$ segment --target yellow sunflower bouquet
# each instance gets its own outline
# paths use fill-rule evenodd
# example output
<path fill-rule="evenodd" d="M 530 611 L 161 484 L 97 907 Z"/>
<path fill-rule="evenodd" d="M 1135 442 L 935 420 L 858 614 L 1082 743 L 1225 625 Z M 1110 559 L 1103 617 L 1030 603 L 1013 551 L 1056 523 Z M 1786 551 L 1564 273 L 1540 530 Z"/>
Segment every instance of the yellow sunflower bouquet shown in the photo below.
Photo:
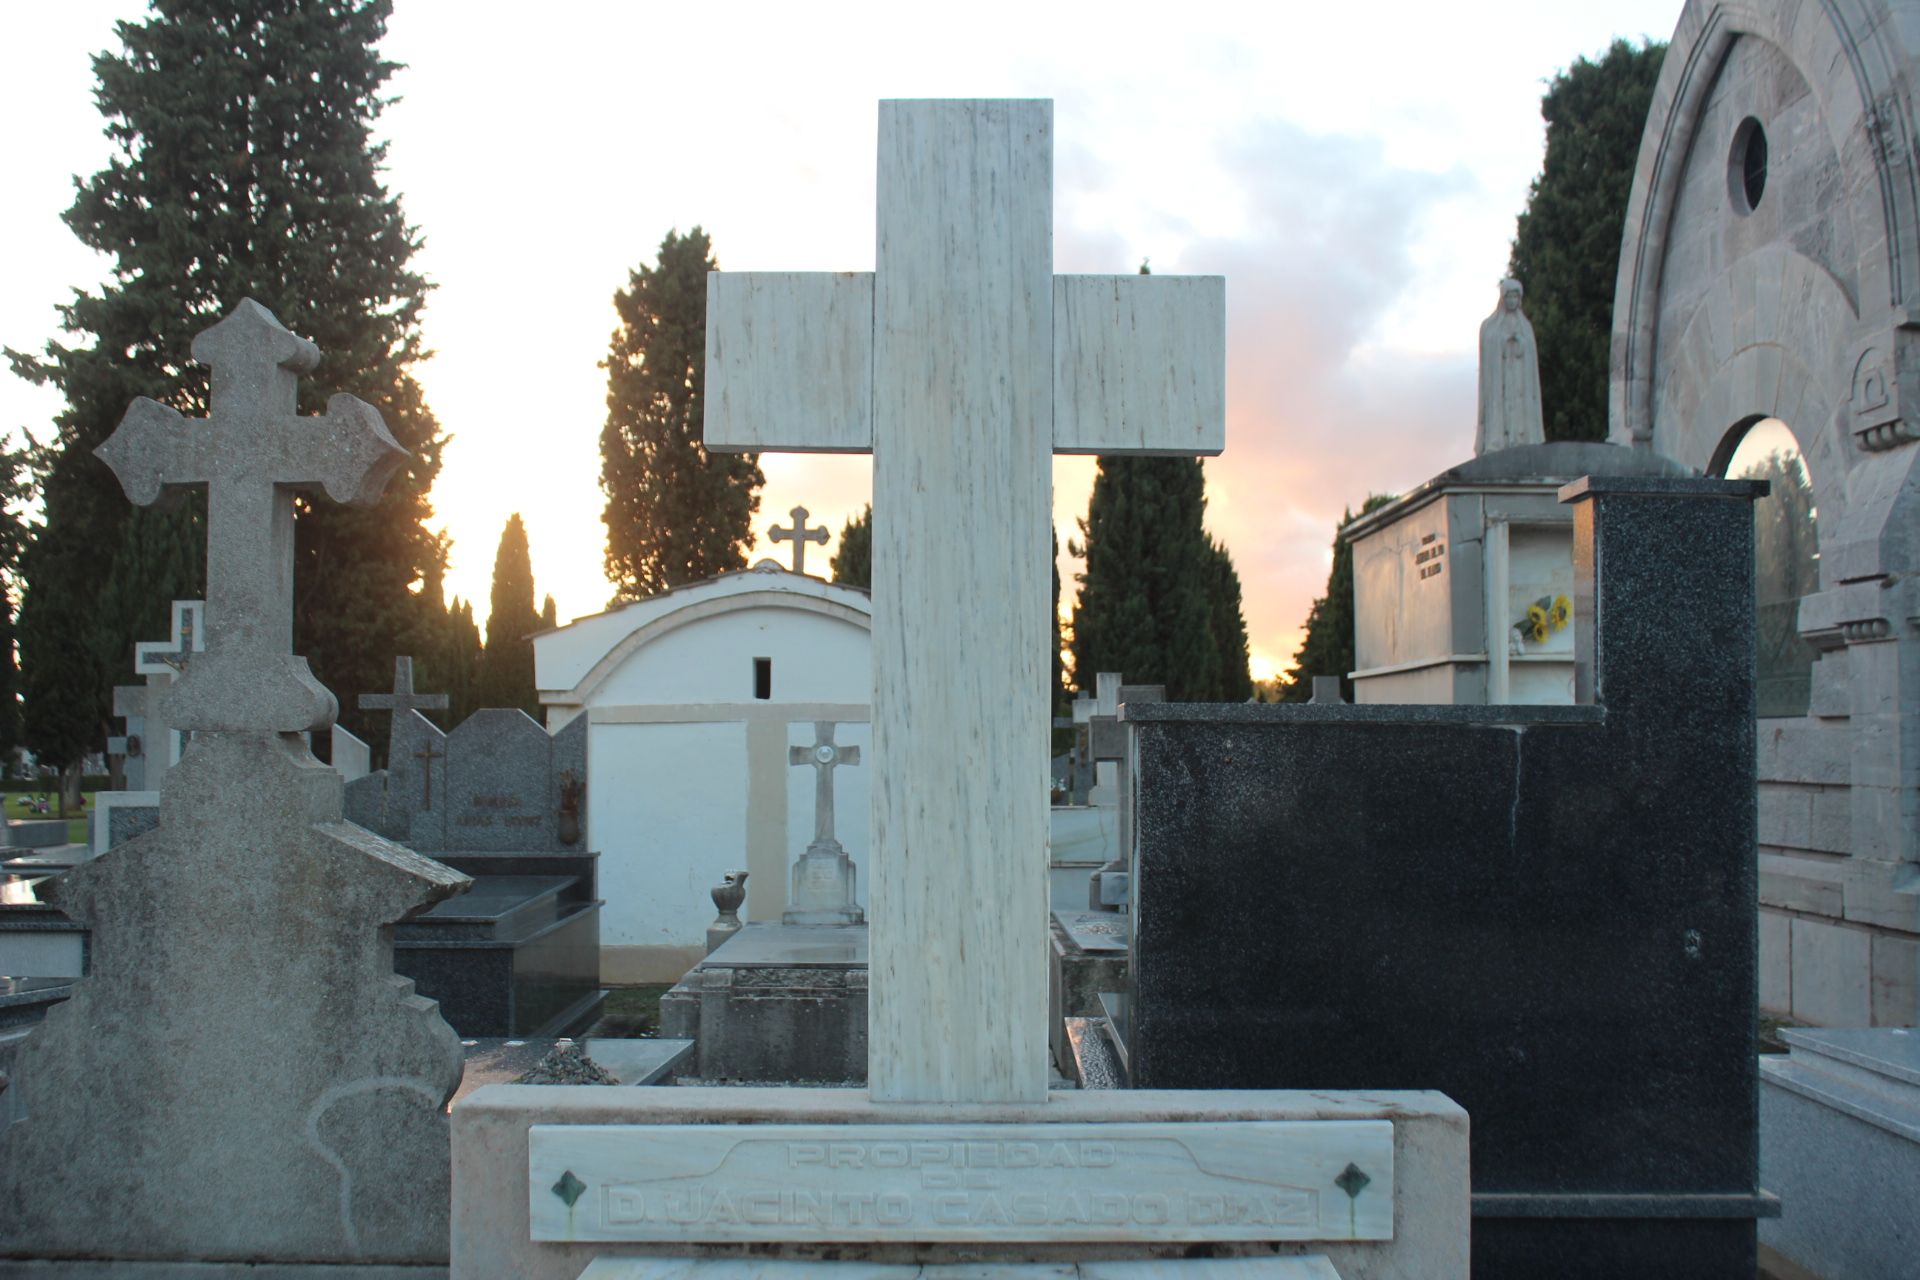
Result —
<path fill-rule="evenodd" d="M 1522 640 L 1542 644 L 1550 634 L 1563 630 L 1569 623 L 1571 616 L 1571 601 L 1564 594 L 1553 596 L 1544 596 L 1527 606 L 1525 613 L 1513 626 Z"/>

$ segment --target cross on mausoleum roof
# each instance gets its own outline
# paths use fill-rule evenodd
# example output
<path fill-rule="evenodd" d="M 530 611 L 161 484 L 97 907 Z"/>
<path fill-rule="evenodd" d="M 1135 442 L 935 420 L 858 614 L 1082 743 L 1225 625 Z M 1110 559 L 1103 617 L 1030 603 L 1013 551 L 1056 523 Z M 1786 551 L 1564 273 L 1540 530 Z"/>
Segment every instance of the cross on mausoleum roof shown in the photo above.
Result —
<path fill-rule="evenodd" d="M 880 104 L 876 270 L 872 273 L 709 273 L 705 437 L 708 448 L 874 454 L 870 1090 L 876 1101 L 1044 1101 L 1047 1085 L 1048 605 L 1052 452 L 1212 454 L 1224 447 L 1224 282 L 1216 277 L 1053 275 L 1052 105 L 1048 101 L 889 101 Z"/>
<path fill-rule="evenodd" d="M 208 487 L 206 651 L 167 694 L 176 727 L 190 730 L 263 729 L 292 733 L 331 725 L 338 705 L 292 650 L 293 489 L 320 487 L 335 501 L 368 504 L 377 500 L 389 476 L 407 456 L 373 407 L 350 395 L 335 394 L 321 417 L 297 415 L 298 376 L 314 369 L 320 355 L 314 344 L 291 333 L 262 305 L 248 298 L 192 341 L 192 356 L 211 368 L 210 416 L 192 420 L 145 396 L 134 402 L 113 434 L 96 450 L 136 505 L 151 505 L 168 489 L 204 484 Z"/>
<path fill-rule="evenodd" d="M 803 575 L 806 545 L 810 542 L 826 545 L 830 532 L 824 527 L 808 528 L 806 523 L 810 513 L 804 506 L 796 506 L 789 513 L 793 523 L 792 528 L 784 528 L 776 524 L 768 530 L 770 540 L 776 543 L 790 540 L 794 542 L 792 572 Z"/>

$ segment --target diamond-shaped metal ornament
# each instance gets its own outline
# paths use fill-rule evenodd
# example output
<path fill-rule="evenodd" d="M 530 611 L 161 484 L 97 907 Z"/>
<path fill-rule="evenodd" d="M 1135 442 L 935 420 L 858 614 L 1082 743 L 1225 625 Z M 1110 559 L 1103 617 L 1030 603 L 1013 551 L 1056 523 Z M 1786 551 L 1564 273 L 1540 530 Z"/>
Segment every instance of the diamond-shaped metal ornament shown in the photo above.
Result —
<path fill-rule="evenodd" d="M 587 1185 L 568 1169 L 550 1190 L 559 1197 L 569 1209 L 573 1208 L 579 1198 L 587 1189 Z"/>
<path fill-rule="evenodd" d="M 1350 1162 L 1340 1175 L 1334 1180 L 1335 1184 L 1348 1195 L 1350 1199 L 1356 1199 L 1360 1192 L 1373 1180 L 1355 1164 Z"/>

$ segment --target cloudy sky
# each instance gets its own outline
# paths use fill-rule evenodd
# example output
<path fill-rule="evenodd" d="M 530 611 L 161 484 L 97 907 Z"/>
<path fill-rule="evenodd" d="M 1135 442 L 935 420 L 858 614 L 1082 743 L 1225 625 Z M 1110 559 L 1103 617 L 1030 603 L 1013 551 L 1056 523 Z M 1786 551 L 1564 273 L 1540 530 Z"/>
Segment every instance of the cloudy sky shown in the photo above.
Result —
<path fill-rule="evenodd" d="M 418 373 L 451 442 L 433 499 L 455 542 L 450 589 L 485 607 L 498 532 L 515 509 L 527 520 L 539 590 L 555 595 L 563 620 L 605 606 L 597 451 L 614 292 L 671 228 L 705 227 L 725 270 L 871 270 L 877 99 L 888 97 L 1013 96 L 1055 99 L 1056 270 L 1224 274 L 1228 285 L 1228 450 L 1208 468 L 1208 523 L 1238 564 L 1257 676 L 1288 665 L 1310 600 L 1324 588 L 1333 524 L 1371 491 L 1401 491 L 1471 453 L 1476 325 L 1493 308 L 1514 225 L 1542 152 L 1538 99 L 1554 72 L 1618 36 L 1667 38 L 1680 0 L 1380 1 L 1362 6 L 1289 4 L 857 6 L 399 0 L 383 52 L 406 65 L 390 86 L 403 98 L 380 123 L 391 145 L 388 181 L 426 237 L 417 265 L 437 284 L 424 323 L 435 357 Z M 109 154 L 92 101 L 91 53 L 114 45 L 113 20 L 144 12 L 133 0 L 0 1 L 0 100 L 7 196 L 0 204 L 0 344 L 35 349 L 53 333 L 55 304 L 105 271 L 59 222 L 75 174 L 92 173 Z M 870 496 L 870 466 L 863 459 L 766 454 L 760 530 L 800 503 L 834 531 Z M 0 371 L 0 429 L 45 428 L 58 400 Z M 1054 515 L 1064 546 L 1086 506 L 1092 460 L 1057 460 Z"/>

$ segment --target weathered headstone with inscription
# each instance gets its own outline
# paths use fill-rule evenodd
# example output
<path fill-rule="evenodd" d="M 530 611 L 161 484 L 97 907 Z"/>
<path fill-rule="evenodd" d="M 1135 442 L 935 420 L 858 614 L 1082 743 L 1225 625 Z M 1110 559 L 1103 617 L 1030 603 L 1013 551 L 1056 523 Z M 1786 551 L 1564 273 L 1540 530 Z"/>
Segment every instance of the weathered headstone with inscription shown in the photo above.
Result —
<path fill-rule="evenodd" d="M 991 1266 L 1073 1260 L 1075 1248 L 1141 1259 L 1193 1247 L 1316 1254 L 1372 1278 L 1465 1276 L 1468 1208 L 1464 1116 L 1440 1095 L 1048 1093 L 1045 969 L 1048 726 L 1044 674 L 1051 452 L 1218 452 L 1224 433 L 1224 289 L 1219 279 L 1053 276 L 1051 103 L 905 100 L 880 106 L 878 268 L 872 275 L 710 275 L 705 433 L 709 447 L 863 451 L 875 453 L 873 799 L 870 1091 L 681 1088 L 664 1100 L 549 1100 L 522 1086 L 479 1090 L 457 1111 L 454 1280 L 499 1273 L 572 1280 L 612 1241 L 716 1247 L 738 1260 L 750 1247 L 833 1248 L 838 1265 L 899 1257 L 938 1263 L 942 1241 Z M 589 1131 L 617 1125 L 628 1146 Z"/>
<path fill-rule="evenodd" d="M 433 1006 L 393 973 L 388 930 L 398 920 L 467 886 L 461 874 L 342 821 L 342 780 L 308 753 L 304 735 L 330 726 L 337 704 L 292 650 L 293 489 L 322 487 L 335 501 L 374 502 L 405 456 L 371 406 L 336 395 L 320 417 L 297 416 L 297 381 L 319 354 L 251 299 L 193 340 L 193 357 L 213 370 L 209 419 L 191 421 L 152 400 L 137 400 L 99 453 L 137 504 L 184 485 L 208 487 L 206 645 L 159 701 L 170 723 L 193 735 L 161 791 L 159 827 L 72 870 L 50 889 L 59 907 L 92 931 L 91 975 L 25 1040 L 7 1089 L 13 1121 L 0 1136 L 0 1258 L 89 1258 L 102 1274 L 145 1260 L 267 1264 L 434 1263 L 446 1257 L 446 1103 L 460 1078 L 460 1043 Z"/>

